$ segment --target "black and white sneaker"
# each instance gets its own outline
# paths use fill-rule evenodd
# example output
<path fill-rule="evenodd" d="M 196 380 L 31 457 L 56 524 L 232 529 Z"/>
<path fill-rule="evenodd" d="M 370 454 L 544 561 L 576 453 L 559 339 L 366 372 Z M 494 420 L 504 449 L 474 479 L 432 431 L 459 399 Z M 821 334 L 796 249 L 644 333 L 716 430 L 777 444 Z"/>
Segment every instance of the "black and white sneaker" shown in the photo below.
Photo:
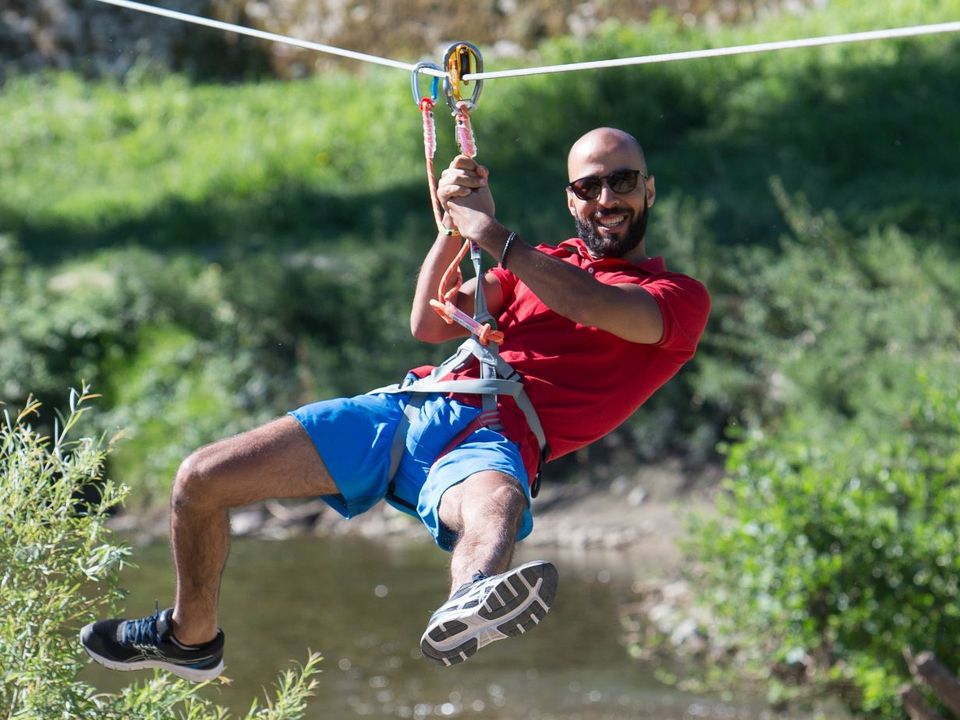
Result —
<path fill-rule="evenodd" d="M 425 657 L 447 666 L 463 662 L 483 647 L 495 641 L 522 634 L 537 625 L 546 615 L 555 597 L 558 583 L 558 572 L 552 564 L 542 561 L 533 561 L 501 574 L 490 577 L 478 573 L 473 581 L 460 587 L 448 601 L 434 612 L 421 639 L 421 651 Z"/>
<path fill-rule="evenodd" d="M 196 682 L 212 680 L 222 672 L 224 667 L 223 658 L 224 634 L 219 629 L 216 637 L 208 643 L 196 646 L 184 646 L 173 637 L 171 618 L 173 609 L 158 610 L 151 616 L 137 620 L 112 619 L 95 622 L 84 627 L 80 634 L 81 643 L 92 659 L 110 669 L 122 671 L 155 668 L 165 669 L 182 678 Z"/>

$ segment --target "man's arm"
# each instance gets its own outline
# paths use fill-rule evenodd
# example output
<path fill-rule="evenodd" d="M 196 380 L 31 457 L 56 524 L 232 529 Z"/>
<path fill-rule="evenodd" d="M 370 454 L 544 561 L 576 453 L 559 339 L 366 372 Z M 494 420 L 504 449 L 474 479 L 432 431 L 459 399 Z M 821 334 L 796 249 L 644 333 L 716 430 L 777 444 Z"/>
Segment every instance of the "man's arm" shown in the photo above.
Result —
<path fill-rule="evenodd" d="M 422 264 L 418 276 L 410 318 L 410 326 L 413 336 L 425 342 L 438 343 L 468 335 L 467 331 L 459 325 L 446 323 L 429 304 L 430 299 L 436 298 L 442 277 L 459 250 L 464 239 L 458 235 L 450 236 L 440 232 Z M 458 156 L 442 174 L 438 186 L 438 196 L 444 209 L 453 198 L 471 196 L 476 206 L 493 217 L 495 206 L 487 184 L 487 170 L 469 158 Z M 487 308 L 492 315 L 497 316 L 503 307 L 503 294 L 499 281 L 491 275 L 486 275 L 483 282 Z M 452 301 L 461 311 L 473 315 L 476 279 L 466 280 Z M 451 227 L 453 222 L 448 212 L 444 219 L 445 226 Z"/>
<path fill-rule="evenodd" d="M 506 262 L 510 270 L 528 286 L 542 302 L 559 314 L 579 324 L 604 330 L 630 342 L 652 344 L 659 342 L 663 334 L 663 320 L 659 305 L 652 295 L 639 286 L 632 284 L 608 285 L 597 280 L 588 272 L 543 253 L 524 243 L 513 243 Z M 479 243 L 496 256 L 501 252 L 509 232 L 498 223 L 484 231 L 485 239 Z"/>
<path fill-rule="evenodd" d="M 418 276 L 410 318 L 410 326 L 413 336 L 419 340 L 430 343 L 438 343 L 468 335 L 468 331 L 457 323 L 447 324 L 430 305 L 429 301 L 437 296 L 437 290 L 443 274 L 455 257 L 463 241 L 462 237 L 439 234 L 423 262 Z M 484 276 L 485 299 L 490 313 L 496 317 L 502 308 L 503 296 L 499 281 L 490 274 Z M 464 282 L 452 301 L 463 312 L 472 315 L 474 310 L 476 279 L 472 278 Z"/>
<path fill-rule="evenodd" d="M 589 273 L 545 254 L 523 243 L 513 243 L 506 259 L 509 269 L 529 287 L 546 305 L 559 314 L 577 323 L 607 331 L 630 342 L 653 344 L 659 342 L 663 334 L 663 318 L 657 301 L 641 287 L 630 284 L 607 285 L 598 281 Z M 495 220 L 477 192 L 453 195 L 446 205 L 449 215 L 464 236 L 476 242 L 494 258 L 500 259 L 509 231 Z"/>

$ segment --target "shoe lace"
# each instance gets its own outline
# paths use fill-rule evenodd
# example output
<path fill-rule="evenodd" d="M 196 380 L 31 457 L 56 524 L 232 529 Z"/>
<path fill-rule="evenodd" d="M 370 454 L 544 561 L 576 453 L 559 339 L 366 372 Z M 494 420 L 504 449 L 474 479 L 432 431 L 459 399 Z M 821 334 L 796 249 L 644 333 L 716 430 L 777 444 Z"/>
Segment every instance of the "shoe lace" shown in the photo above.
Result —
<path fill-rule="evenodd" d="M 138 646 L 147 646 L 156 647 L 160 645 L 161 641 L 160 635 L 157 627 L 160 615 L 159 605 L 157 604 L 153 615 L 139 619 L 126 621 L 123 627 L 123 643 Z"/>

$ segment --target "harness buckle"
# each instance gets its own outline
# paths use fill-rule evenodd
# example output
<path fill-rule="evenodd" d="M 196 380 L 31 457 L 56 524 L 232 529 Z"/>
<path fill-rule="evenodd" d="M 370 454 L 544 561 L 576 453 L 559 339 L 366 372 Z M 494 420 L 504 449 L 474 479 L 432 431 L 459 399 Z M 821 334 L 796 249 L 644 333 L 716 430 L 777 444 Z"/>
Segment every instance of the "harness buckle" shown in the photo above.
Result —
<path fill-rule="evenodd" d="M 546 445 L 541 449 L 535 477 L 534 481 L 531 487 L 531 497 L 536 498 L 539 493 L 541 485 L 542 472 L 547 459 L 549 449 Z"/>

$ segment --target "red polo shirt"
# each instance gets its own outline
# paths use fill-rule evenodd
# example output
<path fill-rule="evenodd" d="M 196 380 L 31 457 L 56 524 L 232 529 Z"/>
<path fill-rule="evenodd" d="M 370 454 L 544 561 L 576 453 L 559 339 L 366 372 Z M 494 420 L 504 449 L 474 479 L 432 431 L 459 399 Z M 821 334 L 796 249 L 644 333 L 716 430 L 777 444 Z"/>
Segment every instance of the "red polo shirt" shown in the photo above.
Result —
<path fill-rule="evenodd" d="M 706 287 L 688 276 L 667 271 L 662 258 L 651 258 L 637 265 L 619 258 L 592 258 L 581 240 L 577 238 L 565 241 L 556 247 L 541 245 L 536 249 L 590 272 L 597 280 L 606 284 L 637 284 L 653 296 L 659 305 L 663 319 L 663 336 L 657 344 L 632 343 L 597 328 L 576 323 L 552 311 L 512 272 L 497 267 L 491 271 L 501 283 L 506 306 L 496 321 L 505 336 L 499 355 L 524 377 L 524 386 L 545 431 L 552 460 L 594 442 L 620 425 L 693 356 L 709 314 L 710 300 Z M 500 398 L 500 412 L 505 435 L 519 444 L 532 484 L 539 455 L 537 444 L 513 398 Z M 478 376 L 476 362 L 452 378 Z M 478 398 L 463 399 L 478 402 Z"/>

